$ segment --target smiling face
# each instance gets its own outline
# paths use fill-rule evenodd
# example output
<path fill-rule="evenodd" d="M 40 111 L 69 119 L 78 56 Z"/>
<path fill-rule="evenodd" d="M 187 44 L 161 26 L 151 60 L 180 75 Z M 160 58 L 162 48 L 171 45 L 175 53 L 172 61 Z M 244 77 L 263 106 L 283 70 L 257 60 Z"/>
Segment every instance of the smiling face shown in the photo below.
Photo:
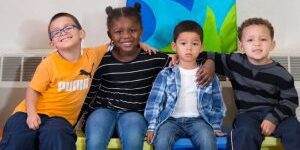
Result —
<path fill-rule="evenodd" d="M 70 17 L 63 16 L 58 18 L 57 18 L 51 22 L 50 27 L 50 36 L 51 38 L 50 45 L 55 48 L 59 50 L 67 50 L 77 48 L 79 47 L 80 49 L 81 41 L 84 38 L 85 34 L 83 30 L 78 28 L 74 22 Z"/>
<path fill-rule="evenodd" d="M 118 17 L 120 18 L 113 19 L 112 23 L 108 30 L 108 33 L 111 39 L 114 43 L 117 48 L 122 51 L 130 52 L 138 50 L 140 39 L 141 33 L 142 35 L 142 30 L 141 26 L 138 22 L 134 17 Z"/>
<path fill-rule="evenodd" d="M 245 27 L 242 32 L 243 32 L 242 36 L 239 42 L 239 47 L 241 51 L 246 53 L 248 60 L 252 63 L 257 65 L 261 65 L 270 63 L 272 61 L 268 58 L 270 51 L 272 51 L 273 50 L 275 46 L 275 42 L 272 38 L 269 29 L 264 25 L 252 25 Z"/>
<path fill-rule="evenodd" d="M 195 32 L 183 32 L 181 33 L 180 33 L 175 42 L 172 43 L 172 47 L 174 51 L 175 50 L 178 56 L 179 62 L 179 63 L 184 62 L 188 63 L 192 62 L 192 63 L 196 62 L 196 60 L 198 56 L 202 51 L 203 50 L 203 46 L 200 39 L 200 35 Z"/>

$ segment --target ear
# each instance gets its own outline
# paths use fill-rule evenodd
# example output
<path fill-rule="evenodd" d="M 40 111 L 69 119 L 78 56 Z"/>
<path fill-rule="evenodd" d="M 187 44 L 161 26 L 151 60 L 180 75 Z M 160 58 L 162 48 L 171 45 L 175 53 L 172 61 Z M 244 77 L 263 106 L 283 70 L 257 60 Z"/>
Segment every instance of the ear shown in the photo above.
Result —
<path fill-rule="evenodd" d="M 80 32 L 79 35 L 80 33 L 80 38 L 83 39 L 84 39 L 86 35 L 84 30 L 82 29 L 78 32 Z"/>
<path fill-rule="evenodd" d="M 245 51 L 243 49 L 242 43 L 239 39 L 238 41 L 238 49 L 241 53 L 245 53 Z"/>
<path fill-rule="evenodd" d="M 110 39 L 111 39 L 111 35 L 109 31 L 107 31 L 107 34 Z"/>
<path fill-rule="evenodd" d="M 52 39 L 49 43 L 49 46 L 54 49 L 56 49 L 55 45 Z"/>
<path fill-rule="evenodd" d="M 201 51 L 203 51 L 204 47 L 204 42 L 202 42 L 201 45 Z"/>
<path fill-rule="evenodd" d="M 172 50 L 176 52 L 176 43 L 174 42 L 171 43 Z"/>
<path fill-rule="evenodd" d="M 272 42 L 272 47 L 270 51 L 274 50 L 275 46 L 276 48 L 276 43 L 274 39 Z"/>
<path fill-rule="evenodd" d="M 141 29 L 141 36 L 142 36 L 144 32 L 142 27 Z"/>

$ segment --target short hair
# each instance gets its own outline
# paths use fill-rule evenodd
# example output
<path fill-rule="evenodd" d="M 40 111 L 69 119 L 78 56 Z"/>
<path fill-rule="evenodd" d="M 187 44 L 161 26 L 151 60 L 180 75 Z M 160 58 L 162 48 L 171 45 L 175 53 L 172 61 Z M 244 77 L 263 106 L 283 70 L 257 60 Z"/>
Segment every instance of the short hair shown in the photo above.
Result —
<path fill-rule="evenodd" d="M 141 5 L 139 3 L 135 3 L 134 6 L 135 7 L 125 7 L 113 8 L 110 6 L 106 7 L 106 10 L 105 10 L 108 16 L 107 17 L 107 28 L 108 30 L 111 26 L 114 19 L 118 19 L 120 17 L 134 17 L 142 29 L 142 18 L 140 14 L 141 12 Z"/>
<path fill-rule="evenodd" d="M 82 27 L 77 18 L 74 16 L 68 13 L 64 12 L 60 12 L 60 13 L 55 14 L 51 19 L 48 26 L 48 35 L 50 40 L 52 40 L 51 38 L 50 27 L 51 23 L 55 20 L 61 17 L 67 17 L 71 18 L 79 30 L 83 29 L 82 28 Z"/>
<path fill-rule="evenodd" d="M 253 25 L 263 25 L 267 27 L 269 29 L 271 38 L 273 39 L 274 37 L 274 29 L 272 25 L 268 20 L 262 18 L 258 18 L 254 17 L 256 18 L 250 18 L 244 21 L 238 29 L 238 39 L 241 40 L 243 34 L 243 30 L 247 27 Z"/>
<path fill-rule="evenodd" d="M 196 22 L 191 20 L 186 20 L 184 21 L 183 21 L 176 25 L 173 33 L 173 41 L 175 42 L 177 39 L 180 33 L 181 34 L 183 32 L 193 32 L 197 33 L 200 37 L 200 40 L 202 44 L 203 42 L 203 38 L 204 40 L 203 34 L 203 30 L 201 26 Z"/>

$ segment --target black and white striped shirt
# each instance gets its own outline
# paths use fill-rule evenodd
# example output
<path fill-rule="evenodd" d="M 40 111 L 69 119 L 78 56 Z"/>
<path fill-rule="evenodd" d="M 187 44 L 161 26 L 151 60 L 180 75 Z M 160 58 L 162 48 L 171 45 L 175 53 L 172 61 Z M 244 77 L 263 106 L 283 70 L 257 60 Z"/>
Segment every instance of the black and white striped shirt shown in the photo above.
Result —
<path fill-rule="evenodd" d="M 118 60 L 113 56 L 111 52 L 107 52 L 104 56 L 93 77 L 92 83 L 83 106 L 83 111 L 89 112 L 100 107 L 107 108 L 119 111 L 130 111 L 143 112 L 144 110 L 149 93 L 150 93 L 153 82 L 157 74 L 170 62 L 169 58 L 166 54 L 160 53 L 150 55 L 142 50 L 139 54 L 133 61 L 127 62 L 122 62 Z"/>

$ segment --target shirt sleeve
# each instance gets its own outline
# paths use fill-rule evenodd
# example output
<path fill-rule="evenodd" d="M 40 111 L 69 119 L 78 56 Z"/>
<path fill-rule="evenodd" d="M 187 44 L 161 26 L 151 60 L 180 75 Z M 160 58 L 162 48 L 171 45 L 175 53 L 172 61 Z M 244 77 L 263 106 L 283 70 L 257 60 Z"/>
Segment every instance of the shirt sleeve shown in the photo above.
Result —
<path fill-rule="evenodd" d="M 212 97 L 213 101 L 212 110 L 213 113 L 211 117 L 213 118 L 212 121 L 212 126 L 215 132 L 216 131 L 220 131 L 221 129 L 221 125 L 225 116 L 226 109 L 223 98 L 222 94 L 221 87 L 218 77 L 217 78 L 216 74 L 212 82 Z"/>
<path fill-rule="evenodd" d="M 157 75 L 157 76 L 153 84 L 146 106 L 144 114 L 145 117 L 148 122 L 148 131 L 154 131 L 158 123 L 158 119 L 160 112 L 160 108 L 164 100 L 165 96 L 164 96 L 166 88 L 166 78 L 164 75 L 164 70 Z"/>
<path fill-rule="evenodd" d="M 171 56 L 170 58 L 169 55 L 162 53 L 162 56 L 164 59 L 161 64 L 161 65 L 163 68 L 168 67 L 169 64 L 172 59 L 171 60 Z"/>
<path fill-rule="evenodd" d="M 49 85 L 51 80 L 51 73 L 50 64 L 46 61 L 48 60 L 42 60 L 42 61 L 38 66 L 31 81 L 29 86 L 36 91 L 41 92 L 39 93 L 45 92 Z"/>
<path fill-rule="evenodd" d="M 101 45 L 97 47 L 96 47 L 93 49 L 94 53 L 93 53 L 95 60 L 96 64 L 95 62 L 95 66 L 98 66 L 100 63 L 103 57 L 108 51 L 109 46 L 108 44 L 104 44 L 102 45 Z"/>
<path fill-rule="evenodd" d="M 299 104 L 298 99 L 298 95 L 294 85 L 294 81 L 292 76 L 290 81 L 287 81 L 280 84 L 279 102 L 278 103 L 274 108 L 265 118 L 267 120 L 271 121 L 272 123 L 277 124 L 281 122 L 283 120 L 288 117 L 295 116 L 296 114 L 296 108 L 297 108 Z"/>
<path fill-rule="evenodd" d="M 97 69 L 93 77 L 91 85 L 84 102 L 80 112 L 79 115 L 77 122 L 79 122 L 81 119 L 81 122 L 80 122 L 83 128 L 85 127 L 86 120 L 88 116 L 93 110 L 93 108 L 91 106 L 94 101 L 95 97 L 96 98 L 99 88 L 100 90 L 102 73 L 101 67 L 101 63 L 97 68 Z"/>
<path fill-rule="evenodd" d="M 102 76 L 101 70 L 97 70 L 94 76 L 93 75 L 93 79 L 88 93 L 85 100 L 84 104 L 86 107 L 90 107 L 89 106 L 93 101 L 97 95 L 99 89 L 101 85 L 101 74 Z"/>
<path fill-rule="evenodd" d="M 239 59 L 239 61 L 242 57 L 240 53 L 222 54 L 220 54 L 212 52 L 208 52 L 207 55 L 207 59 L 211 59 L 214 60 L 215 64 L 215 67 L 216 73 L 231 78 L 231 74 L 232 68 L 231 66 L 233 65 L 234 59 Z"/>

